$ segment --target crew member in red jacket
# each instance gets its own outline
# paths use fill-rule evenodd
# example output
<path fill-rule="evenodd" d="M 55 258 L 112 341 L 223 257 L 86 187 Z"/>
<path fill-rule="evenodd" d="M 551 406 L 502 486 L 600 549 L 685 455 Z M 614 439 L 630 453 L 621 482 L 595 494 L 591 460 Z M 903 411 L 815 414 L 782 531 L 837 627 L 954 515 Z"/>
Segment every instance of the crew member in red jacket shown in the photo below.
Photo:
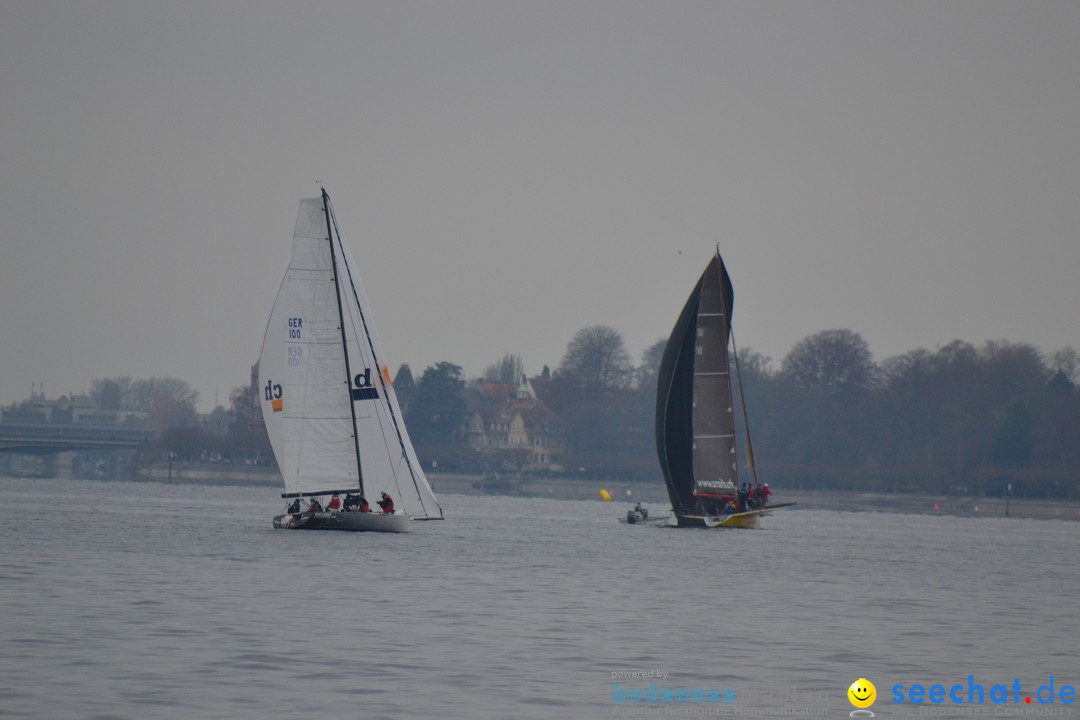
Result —
<path fill-rule="evenodd" d="M 769 498 L 772 492 L 767 483 L 765 483 L 761 489 L 761 507 L 766 507 L 768 503 Z"/>
<path fill-rule="evenodd" d="M 381 492 L 381 499 L 377 503 L 385 514 L 393 514 L 394 510 L 394 503 L 391 497 L 385 492 Z"/>
<path fill-rule="evenodd" d="M 337 493 L 333 493 L 331 498 L 328 504 L 327 509 L 333 511 L 337 511 L 341 510 L 341 499 Z"/>

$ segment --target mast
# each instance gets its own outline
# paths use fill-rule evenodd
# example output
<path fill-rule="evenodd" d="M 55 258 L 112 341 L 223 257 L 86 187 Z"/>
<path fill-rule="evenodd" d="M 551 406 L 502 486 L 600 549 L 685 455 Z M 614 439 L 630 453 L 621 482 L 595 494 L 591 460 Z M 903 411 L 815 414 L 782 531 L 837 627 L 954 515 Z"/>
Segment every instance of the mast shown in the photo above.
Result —
<path fill-rule="evenodd" d="M 346 374 L 346 382 L 350 411 L 352 419 L 352 429 L 360 494 L 364 496 L 363 478 L 359 440 L 356 428 L 355 402 L 352 397 L 352 376 L 341 295 L 341 291 L 336 254 L 334 248 L 332 224 L 330 218 L 328 193 L 321 187 L 322 199 L 327 232 L 327 238 L 330 246 L 333 275 L 338 311 L 342 345 L 344 354 Z"/>
<path fill-rule="evenodd" d="M 724 290 L 724 279 L 726 275 L 726 270 L 719 252 L 719 243 L 717 242 L 715 253 L 718 270 L 718 283 L 720 287 L 720 297 L 725 334 L 723 352 L 728 353 L 728 341 L 732 344 L 732 355 L 734 355 L 734 342 L 732 328 L 731 308 L 728 307 Z M 735 493 L 737 494 L 739 486 L 738 457 L 738 444 L 735 432 L 734 416 L 731 428 L 732 436 L 733 460 L 735 484 Z M 734 405 L 734 398 L 730 362 L 727 373 L 728 397 Z M 740 396 L 742 392 L 741 377 L 739 382 Z M 738 362 L 735 356 L 736 372 L 738 372 Z M 742 407 L 745 413 L 745 402 Z"/>
<path fill-rule="evenodd" d="M 743 385 L 741 381 L 741 371 L 739 363 L 733 331 L 731 331 L 732 356 L 734 360 L 739 392 L 740 403 L 742 410 L 743 420 L 746 436 L 746 443 L 747 463 L 751 471 L 755 485 L 759 484 L 756 461 L 752 443 L 748 412 Z"/>

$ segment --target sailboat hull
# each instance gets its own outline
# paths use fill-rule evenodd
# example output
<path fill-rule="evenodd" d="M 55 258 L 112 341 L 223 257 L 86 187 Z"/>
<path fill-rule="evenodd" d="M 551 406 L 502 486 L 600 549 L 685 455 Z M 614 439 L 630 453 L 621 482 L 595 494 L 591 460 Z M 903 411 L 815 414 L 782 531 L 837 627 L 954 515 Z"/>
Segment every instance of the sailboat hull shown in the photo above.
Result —
<path fill-rule="evenodd" d="M 737 528 L 750 529 L 759 528 L 759 517 L 772 511 L 771 507 L 743 512 L 717 516 L 680 515 L 676 516 L 679 527 Z"/>
<path fill-rule="evenodd" d="M 267 435 L 285 484 L 283 497 L 300 498 L 356 493 L 374 498 L 392 494 L 401 517 L 344 512 L 296 513 L 275 518 L 275 528 L 390 532 L 406 532 L 412 527 L 410 520 L 442 519 L 442 510 L 424 474 L 407 431 L 356 262 L 340 231 L 328 194 L 323 190 L 320 197 L 300 201 L 289 264 L 276 296 L 264 336 L 259 365 L 260 406 Z"/>
<path fill-rule="evenodd" d="M 277 529 L 339 530 L 343 531 L 404 533 L 412 530 L 412 520 L 406 515 L 400 514 L 388 515 L 380 513 L 369 513 L 353 511 L 325 511 L 288 514 L 273 517 L 273 527 Z"/>

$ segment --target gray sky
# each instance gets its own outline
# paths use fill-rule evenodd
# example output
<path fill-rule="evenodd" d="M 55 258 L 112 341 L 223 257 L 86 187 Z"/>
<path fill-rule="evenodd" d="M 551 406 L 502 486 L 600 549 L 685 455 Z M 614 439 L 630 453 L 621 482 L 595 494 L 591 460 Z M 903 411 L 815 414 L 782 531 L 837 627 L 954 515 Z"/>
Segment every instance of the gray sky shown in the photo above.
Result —
<path fill-rule="evenodd" d="M 439 359 L 458 363 L 472 377 L 509 351 L 523 356 L 528 373 L 557 363 L 579 328 L 602 323 L 621 331 L 634 358 L 667 333 L 718 240 L 736 287 L 736 339 L 779 362 L 795 342 L 825 328 L 861 332 L 878 360 L 921 347 L 996 339 L 1031 343 L 1045 351 L 1080 345 L 1080 2 L 633 2 L 152 2 L 0 0 L 0 403 L 24 399 L 39 382 L 49 397 L 88 389 L 93 378 L 175 376 L 199 389 L 203 411 L 247 380 L 289 252 L 298 201 L 325 183 L 361 268 L 391 368 L 407 361 L 417 375 Z"/>

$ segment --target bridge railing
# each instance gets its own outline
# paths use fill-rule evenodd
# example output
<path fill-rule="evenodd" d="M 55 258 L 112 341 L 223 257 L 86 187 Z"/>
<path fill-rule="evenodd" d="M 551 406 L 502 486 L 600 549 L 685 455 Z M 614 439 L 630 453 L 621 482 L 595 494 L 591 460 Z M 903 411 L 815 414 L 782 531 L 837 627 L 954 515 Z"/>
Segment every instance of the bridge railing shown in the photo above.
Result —
<path fill-rule="evenodd" d="M 76 439 L 112 439 L 122 441 L 148 441 L 156 439 L 158 435 L 157 430 L 149 428 L 136 428 L 102 425 L 13 423 L 0 423 L 0 437 L 27 438 L 32 437 L 53 439 L 57 438 Z"/>
<path fill-rule="evenodd" d="M 49 454 L 71 450 L 118 448 L 134 448 L 158 439 L 158 431 L 148 428 L 62 424 L 12 423 L 0 423 L 0 452 L 39 454 Z"/>

